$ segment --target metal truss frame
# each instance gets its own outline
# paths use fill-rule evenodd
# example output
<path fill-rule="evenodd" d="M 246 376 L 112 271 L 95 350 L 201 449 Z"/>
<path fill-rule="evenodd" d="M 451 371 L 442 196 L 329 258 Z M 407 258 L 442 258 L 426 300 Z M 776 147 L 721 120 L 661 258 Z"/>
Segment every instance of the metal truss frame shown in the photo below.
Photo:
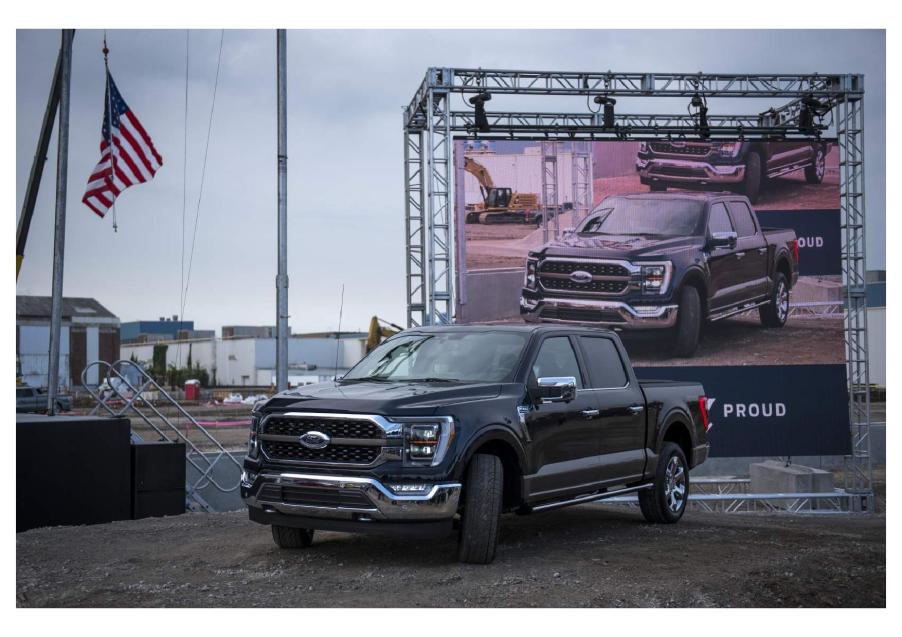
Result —
<path fill-rule="evenodd" d="M 865 235 L 863 75 L 853 74 L 750 74 L 571 72 L 443 68 L 431 67 L 403 113 L 407 279 L 407 326 L 454 323 L 459 303 L 459 269 L 456 265 L 464 247 L 455 245 L 458 220 L 452 193 L 463 190 L 454 181 L 453 137 L 491 139 L 614 139 L 697 138 L 704 132 L 712 138 L 767 139 L 802 139 L 836 135 L 839 147 L 842 224 L 842 270 L 846 293 L 844 317 L 852 448 L 848 459 L 846 491 L 854 502 L 849 508 L 865 511 L 872 509 L 871 468 L 869 431 L 870 415 L 865 287 Z M 697 120 L 690 114 L 615 114 L 615 126 L 607 129 L 599 113 L 507 111 L 487 113 L 489 131 L 478 130 L 474 111 L 465 106 L 466 97 L 486 92 L 496 95 L 582 97 L 648 98 L 703 97 L 742 99 L 744 105 L 758 98 L 790 100 L 782 104 L 767 103 L 766 110 L 751 115 L 708 114 L 708 130 L 701 131 Z M 830 109 L 832 121 L 803 132 L 799 125 L 804 99 L 813 97 Z M 465 110 L 452 109 L 452 95 L 458 94 Z"/>

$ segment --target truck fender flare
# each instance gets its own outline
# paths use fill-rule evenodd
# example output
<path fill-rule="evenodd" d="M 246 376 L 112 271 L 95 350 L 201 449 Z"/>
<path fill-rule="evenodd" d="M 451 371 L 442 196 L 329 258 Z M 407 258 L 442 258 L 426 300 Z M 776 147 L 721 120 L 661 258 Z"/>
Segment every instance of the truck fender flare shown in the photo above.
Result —
<path fill-rule="evenodd" d="M 503 442 L 513 450 L 520 474 L 524 476 L 526 467 L 525 454 L 521 442 L 517 439 L 516 434 L 507 426 L 500 424 L 495 424 L 484 428 L 479 434 L 469 441 L 464 451 L 460 454 L 455 462 L 456 467 L 455 472 L 455 479 L 461 479 L 471 458 L 481 446 L 488 442 L 497 441 Z"/>
<path fill-rule="evenodd" d="M 656 442 L 656 452 L 660 452 L 665 437 L 671 428 L 675 426 L 684 428 L 688 434 L 692 448 L 696 443 L 696 437 L 691 423 L 693 422 L 691 414 L 687 411 L 679 406 L 673 406 L 661 420 L 662 424 L 658 427 L 658 434 Z M 686 459 L 691 463 L 691 458 Z"/>
<path fill-rule="evenodd" d="M 704 296 L 702 298 L 702 302 L 706 304 L 707 302 L 707 279 L 705 270 L 699 265 L 695 264 L 689 266 L 680 278 L 675 284 L 674 291 L 679 292 L 685 286 L 688 281 L 699 280 L 703 287 L 705 292 Z"/>

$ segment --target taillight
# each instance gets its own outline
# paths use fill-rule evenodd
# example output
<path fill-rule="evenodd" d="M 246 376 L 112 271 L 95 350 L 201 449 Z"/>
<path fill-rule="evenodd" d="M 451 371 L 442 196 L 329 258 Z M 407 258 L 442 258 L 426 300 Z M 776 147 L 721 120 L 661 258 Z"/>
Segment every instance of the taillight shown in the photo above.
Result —
<path fill-rule="evenodd" d="M 700 415 L 705 431 L 708 431 L 710 427 L 709 415 L 707 409 L 707 400 L 705 396 L 699 396 L 698 400 L 699 410 Z"/>
<path fill-rule="evenodd" d="M 796 263 L 799 263 L 800 259 L 800 255 L 798 243 L 798 239 L 793 239 L 791 242 L 791 250 Z"/>

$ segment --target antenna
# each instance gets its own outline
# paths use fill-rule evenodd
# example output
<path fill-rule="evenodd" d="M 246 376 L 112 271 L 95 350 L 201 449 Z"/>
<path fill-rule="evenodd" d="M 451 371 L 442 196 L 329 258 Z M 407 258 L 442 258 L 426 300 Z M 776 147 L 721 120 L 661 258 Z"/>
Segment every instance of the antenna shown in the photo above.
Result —
<path fill-rule="evenodd" d="M 338 330 L 336 336 L 337 341 L 336 350 L 336 356 L 334 368 L 336 373 L 334 377 L 337 381 L 338 376 L 337 371 L 340 357 L 341 339 L 341 327 L 343 312 L 343 302 L 345 285 L 342 283 L 341 291 L 340 312 L 339 310 Z"/>

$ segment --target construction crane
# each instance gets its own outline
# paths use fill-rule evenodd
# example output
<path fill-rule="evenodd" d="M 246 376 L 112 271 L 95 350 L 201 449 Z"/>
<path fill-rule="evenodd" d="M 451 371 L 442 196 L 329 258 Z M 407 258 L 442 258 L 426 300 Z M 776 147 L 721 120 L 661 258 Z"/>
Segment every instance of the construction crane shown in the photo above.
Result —
<path fill-rule="evenodd" d="M 487 169 L 481 164 L 468 156 L 464 156 L 464 167 L 466 171 L 474 176 L 479 184 L 483 200 L 482 204 L 478 204 L 468 211 L 465 219 L 467 223 L 535 223 L 540 220 L 538 195 L 513 192 L 510 187 L 496 187 Z"/>
<path fill-rule="evenodd" d="M 366 352 L 367 354 L 380 344 L 383 340 L 392 336 L 403 330 L 404 328 L 375 316 L 374 315 L 371 319 L 366 342 Z"/>

